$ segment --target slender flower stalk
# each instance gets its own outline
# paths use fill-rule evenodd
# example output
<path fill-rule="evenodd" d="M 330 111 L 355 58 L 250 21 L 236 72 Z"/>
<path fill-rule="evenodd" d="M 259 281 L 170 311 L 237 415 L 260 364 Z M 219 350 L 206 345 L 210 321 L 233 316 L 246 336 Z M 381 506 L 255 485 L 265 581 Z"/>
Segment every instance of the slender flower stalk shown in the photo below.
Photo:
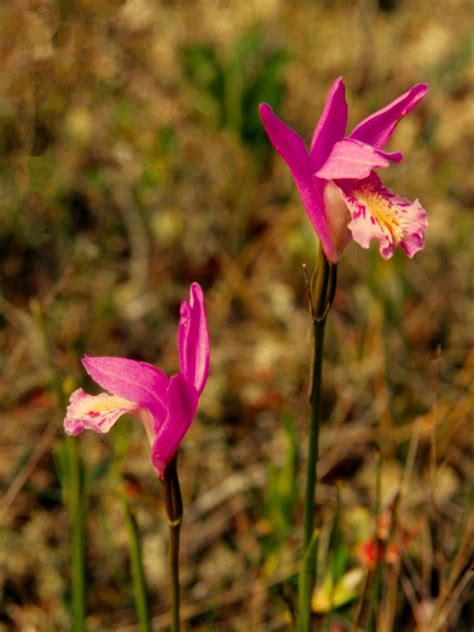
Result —
<path fill-rule="evenodd" d="M 304 554 L 298 585 L 299 631 L 311 632 L 311 597 L 315 582 L 317 549 L 314 533 L 315 493 L 321 415 L 320 406 L 324 336 L 326 319 L 333 300 L 336 285 L 337 265 L 345 249 L 352 240 L 367 249 L 373 239 L 379 242 L 379 253 L 385 259 L 390 259 L 399 245 L 411 259 L 424 245 L 424 234 L 427 227 L 427 214 L 417 199 L 413 202 L 391 191 L 384 186 L 375 170 L 386 168 L 392 163 L 399 163 L 403 157 L 400 152 L 388 152 L 385 148 L 400 120 L 418 104 L 427 92 L 427 84 L 417 84 L 386 106 L 360 122 L 351 133 L 347 134 L 348 111 L 343 80 L 339 77 L 333 82 L 322 114 L 315 128 L 309 148 L 297 133 L 276 116 L 268 104 L 262 103 L 259 110 L 262 123 L 273 146 L 289 168 L 304 207 L 320 242 L 320 254 L 319 263 L 309 289 L 313 324 L 313 351 L 310 402 L 311 409 L 304 511 Z"/>
<path fill-rule="evenodd" d="M 305 550 L 300 567 L 298 579 L 298 607 L 297 628 L 298 632 L 306 632 L 311 630 L 311 602 L 312 592 L 310 588 L 315 566 L 318 550 L 320 534 L 317 529 L 313 531 L 312 537 Z"/>
<path fill-rule="evenodd" d="M 169 558 L 170 588 L 172 619 L 172 632 L 180 632 L 180 591 L 179 568 L 179 557 L 180 531 L 182 522 L 183 510 L 182 500 L 177 469 L 177 458 L 174 458 L 167 467 L 163 481 L 165 496 L 165 505 L 168 519 L 169 533 Z"/>
<path fill-rule="evenodd" d="M 324 339 L 326 319 L 334 298 L 337 276 L 337 266 L 329 262 L 322 248 L 320 248 L 319 262 L 314 274 L 310 290 L 310 305 L 313 324 L 313 349 L 310 400 L 310 421 L 304 511 L 304 547 L 305 557 L 311 546 L 314 532 L 315 494 L 319 445 L 319 436 L 321 420 L 321 392 Z M 306 571 L 300 576 L 299 591 L 299 625 L 301 632 L 309 632 L 311 628 L 311 598 L 316 578 L 317 546 L 313 546 L 314 552 L 310 560 L 305 562 Z"/>

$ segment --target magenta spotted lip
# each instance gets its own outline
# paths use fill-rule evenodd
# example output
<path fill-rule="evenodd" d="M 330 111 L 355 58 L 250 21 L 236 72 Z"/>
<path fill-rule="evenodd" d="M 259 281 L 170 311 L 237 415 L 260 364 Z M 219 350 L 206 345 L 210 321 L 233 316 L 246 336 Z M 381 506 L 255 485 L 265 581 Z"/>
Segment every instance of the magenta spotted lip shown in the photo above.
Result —
<path fill-rule="evenodd" d="M 166 467 L 175 455 L 184 436 L 195 418 L 199 400 L 208 378 L 210 351 L 208 329 L 202 289 L 198 283 L 192 283 L 188 300 L 181 303 L 178 331 L 179 372 L 169 378 L 157 368 L 150 364 L 122 357 L 98 357 L 84 356 L 82 362 L 90 377 L 107 392 L 93 396 L 80 389 L 72 392 L 64 423 L 65 432 L 70 435 L 76 435 L 86 429 L 105 434 L 123 414 L 130 413 L 136 415 L 142 421 L 151 444 L 151 459 L 159 476 L 163 477 Z"/>
<path fill-rule="evenodd" d="M 410 258 L 424 247 L 424 235 L 427 225 L 427 215 L 417 199 L 412 202 L 390 191 L 383 185 L 373 169 L 387 168 L 392 162 L 400 162 L 404 156 L 399 152 L 388 152 L 384 149 L 400 119 L 411 111 L 425 95 L 428 88 L 426 84 L 417 84 L 385 107 L 362 121 L 346 136 L 348 113 L 343 78 L 337 78 L 331 87 L 325 107 L 315 129 L 309 151 L 301 137 L 276 116 L 268 104 L 260 104 L 260 117 L 271 142 L 290 169 L 305 209 L 321 242 L 322 247 L 329 261 L 336 264 L 352 239 L 367 249 L 372 239 L 378 240 L 380 254 L 386 259 L 390 258 L 397 246 L 401 246 Z"/>

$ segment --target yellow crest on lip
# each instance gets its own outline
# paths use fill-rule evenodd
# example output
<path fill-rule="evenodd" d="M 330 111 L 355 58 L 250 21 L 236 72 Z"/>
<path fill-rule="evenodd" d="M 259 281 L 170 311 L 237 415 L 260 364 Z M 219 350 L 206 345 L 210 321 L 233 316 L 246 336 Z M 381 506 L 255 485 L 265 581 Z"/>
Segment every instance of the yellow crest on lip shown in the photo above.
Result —
<path fill-rule="evenodd" d="M 136 408 L 137 405 L 121 397 L 103 393 L 98 395 L 85 398 L 78 402 L 76 410 L 76 415 L 79 417 L 92 417 L 101 416 L 115 410 L 131 411 Z"/>
<path fill-rule="evenodd" d="M 359 189 L 355 190 L 352 194 L 355 200 L 360 204 L 366 207 L 381 228 L 389 233 L 394 243 L 398 244 L 402 238 L 403 234 L 403 229 L 401 225 L 400 220 L 391 202 L 387 197 L 380 195 L 378 191 L 369 186 L 364 186 Z"/>
<path fill-rule="evenodd" d="M 111 395 L 107 393 L 102 393 L 95 396 L 87 393 L 82 389 L 78 389 L 71 394 L 64 424 L 67 433 L 71 435 L 75 435 L 81 432 L 85 429 L 90 429 L 101 433 L 108 432 L 118 419 L 125 413 L 137 413 L 139 408 L 137 404 L 119 396 Z"/>

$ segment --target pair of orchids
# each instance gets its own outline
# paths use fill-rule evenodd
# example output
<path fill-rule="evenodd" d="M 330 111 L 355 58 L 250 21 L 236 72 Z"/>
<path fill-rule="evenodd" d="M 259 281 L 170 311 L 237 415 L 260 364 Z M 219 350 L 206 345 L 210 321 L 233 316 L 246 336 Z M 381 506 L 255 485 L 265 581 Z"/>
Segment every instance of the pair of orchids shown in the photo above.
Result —
<path fill-rule="evenodd" d="M 260 106 L 260 116 L 271 143 L 290 169 L 305 209 L 319 238 L 324 254 L 329 262 L 336 265 L 346 247 L 352 239 L 367 249 L 372 239 L 378 240 L 380 253 L 386 259 L 391 257 L 395 248 L 400 245 L 410 258 L 423 248 L 427 217 L 418 200 L 411 202 L 385 188 L 374 170 L 402 160 L 402 153 L 385 151 L 385 147 L 400 119 L 415 107 L 428 90 L 426 84 L 417 84 L 387 106 L 362 121 L 346 136 L 348 112 L 343 81 L 339 77 L 332 85 L 325 107 L 313 134 L 309 151 L 301 137 L 278 118 L 267 103 Z M 107 392 L 93 396 L 79 389 L 72 393 L 64 422 L 65 433 L 75 436 L 87 428 L 105 434 L 124 413 L 132 413 L 142 421 L 151 445 L 151 459 L 158 476 L 163 479 L 169 464 L 173 462 L 183 438 L 195 418 L 200 397 L 208 379 L 210 351 L 208 328 L 202 289 L 198 283 L 192 283 L 188 300 L 182 302 L 178 330 L 179 371 L 170 378 L 152 364 L 119 357 L 84 357 L 82 361 L 87 373 Z"/>

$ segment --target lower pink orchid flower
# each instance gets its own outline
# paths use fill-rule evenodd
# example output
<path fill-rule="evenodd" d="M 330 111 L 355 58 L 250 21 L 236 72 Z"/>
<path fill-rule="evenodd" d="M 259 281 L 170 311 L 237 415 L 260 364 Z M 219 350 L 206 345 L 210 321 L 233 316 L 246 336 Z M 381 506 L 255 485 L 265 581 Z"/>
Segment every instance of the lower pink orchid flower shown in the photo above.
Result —
<path fill-rule="evenodd" d="M 278 118 L 267 104 L 260 104 L 260 116 L 270 140 L 291 171 L 304 206 L 329 261 L 337 264 L 344 249 L 352 238 L 366 249 L 373 238 L 379 242 L 380 254 L 387 260 L 399 244 L 410 258 L 424 246 L 424 232 L 427 226 L 427 215 L 417 199 L 413 202 L 393 193 L 383 186 L 374 169 L 387 167 L 390 163 L 403 160 L 400 152 L 385 152 L 385 147 L 400 119 L 411 111 L 426 94 L 427 84 L 417 84 L 387 106 L 362 121 L 346 136 L 348 112 L 342 78 L 338 78 L 332 85 L 325 107 L 314 132 L 309 152 L 301 137 Z"/>
<path fill-rule="evenodd" d="M 88 374 L 107 392 L 94 396 L 80 389 L 72 393 L 63 426 L 67 434 L 76 435 L 86 429 L 105 434 L 123 414 L 131 413 L 139 417 L 143 423 L 152 447 L 151 459 L 158 474 L 162 478 L 169 462 L 173 459 L 186 432 L 195 418 L 199 399 L 208 378 L 210 349 L 203 293 L 199 284 L 192 283 L 189 300 L 181 303 L 178 337 L 178 345 L 180 369 L 178 373 L 169 378 L 162 371 L 150 364 L 121 357 L 84 357 L 82 362 Z"/>

